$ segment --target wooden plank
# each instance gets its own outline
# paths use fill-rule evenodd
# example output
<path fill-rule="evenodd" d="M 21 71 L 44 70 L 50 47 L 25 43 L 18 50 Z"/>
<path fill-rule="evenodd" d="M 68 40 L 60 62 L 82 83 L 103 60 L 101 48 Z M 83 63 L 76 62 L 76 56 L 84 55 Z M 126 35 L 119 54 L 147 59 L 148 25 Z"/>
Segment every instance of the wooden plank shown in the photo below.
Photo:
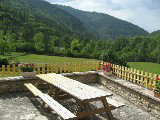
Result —
<path fill-rule="evenodd" d="M 14 63 L 12 66 L 12 72 L 13 74 L 11 75 L 16 76 L 16 69 Z"/>
<path fill-rule="evenodd" d="M 2 77 L 5 77 L 5 65 L 2 65 Z"/>
<path fill-rule="evenodd" d="M 7 65 L 7 72 L 9 78 L 10 75 L 10 65 Z"/>
<path fill-rule="evenodd" d="M 110 120 L 114 120 L 114 118 L 112 114 L 109 106 L 105 97 L 104 99 L 103 97 L 102 102 L 105 108 L 107 113 Z"/>
<path fill-rule="evenodd" d="M 25 83 L 24 85 L 32 92 L 34 96 L 39 96 L 40 94 L 44 94 L 39 90 L 35 87 L 35 86 L 30 83 Z"/>
<path fill-rule="evenodd" d="M 108 104 L 114 107 L 114 108 L 118 108 L 123 106 L 126 105 L 115 100 L 108 97 L 106 98 L 108 103 Z"/>
<path fill-rule="evenodd" d="M 76 116 L 64 107 L 52 98 L 48 95 L 46 94 L 42 95 L 40 95 L 40 97 L 44 102 L 48 104 L 50 108 L 54 110 L 58 115 L 62 117 L 62 118 L 68 120 L 66 119 L 71 119 L 76 118 Z"/>
<path fill-rule="evenodd" d="M 40 65 L 38 64 L 36 65 L 37 69 L 37 74 L 40 74 Z"/>
<path fill-rule="evenodd" d="M 22 75 L 21 74 L 21 69 L 19 65 L 18 67 L 18 76 Z"/>
<path fill-rule="evenodd" d="M 65 77 L 61 75 L 53 74 L 42 75 L 44 74 L 41 75 L 37 75 L 37 77 L 43 80 L 48 83 L 53 85 L 58 88 L 71 95 L 74 97 L 83 101 L 85 100 L 94 99 L 104 96 L 108 96 L 113 95 L 109 93 L 98 89 L 84 84 L 80 82 L 73 80 L 69 78 Z M 76 86 L 78 87 L 75 87 Z"/>

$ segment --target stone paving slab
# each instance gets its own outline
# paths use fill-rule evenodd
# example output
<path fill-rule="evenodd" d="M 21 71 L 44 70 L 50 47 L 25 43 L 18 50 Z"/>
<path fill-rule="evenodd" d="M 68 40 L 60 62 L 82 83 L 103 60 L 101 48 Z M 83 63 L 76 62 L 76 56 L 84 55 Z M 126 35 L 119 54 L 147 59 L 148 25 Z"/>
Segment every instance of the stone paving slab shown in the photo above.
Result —
<path fill-rule="evenodd" d="M 40 106 L 39 100 L 41 102 L 38 98 L 38 100 L 31 96 L 30 93 L 13 93 L 11 94 L 4 94 L 0 95 L 0 120 L 51 120 L 51 119 L 55 120 L 59 119 L 57 115 L 53 112 L 54 113 L 48 113 L 46 110 L 46 109 L 38 107 Z M 109 97 L 111 98 L 121 102 L 125 104 L 126 105 L 122 107 L 114 110 L 112 112 L 114 116 L 117 120 L 159 120 L 158 118 L 154 117 L 154 116 L 128 101 L 124 99 L 118 95 L 101 85 L 97 84 L 91 84 L 91 86 L 96 87 L 100 89 L 104 90 L 113 94 L 114 95 Z M 68 100 L 66 101 L 60 101 L 61 104 L 71 111 L 73 111 L 76 105 L 74 100 Z M 87 118 L 85 119 L 98 120 L 107 120 L 107 115 L 105 114 L 101 114 L 99 115 L 93 116 L 89 118 Z M 99 102 L 94 102 L 94 106 L 93 105 L 93 104 L 88 107 L 90 107 L 100 107 L 102 104 Z M 84 120 L 84 118 L 82 119 L 83 120 Z"/>

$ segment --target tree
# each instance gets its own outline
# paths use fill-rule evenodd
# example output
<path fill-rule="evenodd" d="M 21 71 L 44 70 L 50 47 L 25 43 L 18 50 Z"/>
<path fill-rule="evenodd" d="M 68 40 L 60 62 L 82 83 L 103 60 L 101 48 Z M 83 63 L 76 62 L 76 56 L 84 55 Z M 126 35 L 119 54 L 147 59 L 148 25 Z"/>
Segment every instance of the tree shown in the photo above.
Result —
<path fill-rule="evenodd" d="M 80 49 L 80 45 L 78 40 L 76 39 L 74 39 L 71 44 L 71 53 L 76 56 L 79 56 Z"/>
<path fill-rule="evenodd" d="M 14 51 L 14 49 L 11 43 L 4 40 L 2 39 L 4 38 L 0 38 L 0 52 L 3 56 L 7 53 L 11 53 L 10 52 Z"/>
<path fill-rule="evenodd" d="M 82 56 L 85 57 L 90 57 L 92 53 L 92 47 L 88 42 L 86 46 L 82 48 L 81 53 Z"/>
<path fill-rule="evenodd" d="M 45 47 L 44 42 L 44 37 L 43 33 L 37 33 L 34 37 L 34 42 L 36 51 L 41 53 L 42 51 L 43 53 L 45 48 L 43 47 Z"/>

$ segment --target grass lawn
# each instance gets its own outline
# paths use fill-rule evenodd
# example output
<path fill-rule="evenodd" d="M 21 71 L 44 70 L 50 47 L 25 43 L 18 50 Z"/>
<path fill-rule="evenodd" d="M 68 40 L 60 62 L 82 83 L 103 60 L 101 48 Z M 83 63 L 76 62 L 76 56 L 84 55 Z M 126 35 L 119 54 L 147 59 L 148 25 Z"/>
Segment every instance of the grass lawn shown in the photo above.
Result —
<path fill-rule="evenodd" d="M 78 58 L 66 57 L 54 56 L 40 55 L 33 54 L 29 54 L 29 55 L 22 56 L 18 56 L 17 59 L 19 61 L 25 63 L 23 62 L 33 63 L 44 64 L 49 63 L 49 64 L 53 63 L 57 63 L 70 62 L 76 62 L 74 63 L 82 62 L 93 61 L 91 60 L 98 61 L 93 59 Z"/>
<path fill-rule="evenodd" d="M 159 74 L 160 76 L 160 64 L 155 63 L 143 62 L 128 62 L 128 66 L 129 64 L 130 68 L 134 68 L 138 70 L 142 70 L 143 71 L 152 73 L 157 74 Z"/>

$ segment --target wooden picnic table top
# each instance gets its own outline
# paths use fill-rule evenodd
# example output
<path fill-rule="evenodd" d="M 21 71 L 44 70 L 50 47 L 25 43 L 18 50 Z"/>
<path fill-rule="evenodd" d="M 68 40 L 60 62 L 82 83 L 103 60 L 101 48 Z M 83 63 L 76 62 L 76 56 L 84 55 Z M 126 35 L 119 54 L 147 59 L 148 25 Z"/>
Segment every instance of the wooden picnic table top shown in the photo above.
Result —
<path fill-rule="evenodd" d="M 53 85 L 54 86 L 67 93 L 70 95 L 71 95 L 80 100 L 83 101 L 94 99 L 105 97 L 112 95 L 112 94 L 96 88 L 82 83 L 77 81 L 63 76 L 59 74 L 51 73 L 49 74 L 43 74 L 37 75 L 38 78 L 48 83 Z"/>

